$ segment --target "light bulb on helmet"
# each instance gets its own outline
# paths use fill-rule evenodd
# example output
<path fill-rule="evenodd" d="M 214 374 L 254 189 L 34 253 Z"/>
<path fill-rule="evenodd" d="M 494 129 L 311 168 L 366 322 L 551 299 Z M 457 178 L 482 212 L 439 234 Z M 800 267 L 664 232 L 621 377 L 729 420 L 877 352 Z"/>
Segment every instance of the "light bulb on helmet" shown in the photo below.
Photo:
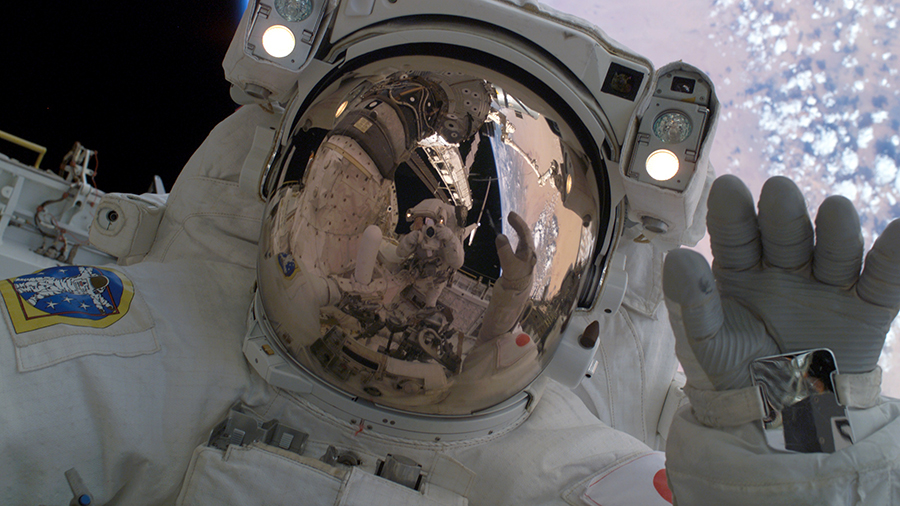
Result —
<path fill-rule="evenodd" d="M 262 43 L 263 47 L 268 54 L 275 58 L 282 58 L 289 55 L 294 49 L 296 44 L 296 40 L 292 31 L 284 25 L 274 25 L 265 30 L 262 37 Z"/>
<path fill-rule="evenodd" d="M 666 149 L 659 149 L 650 154 L 646 160 L 645 166 L 648 175 L 655 180 L 660 182 L 670 180 L 678 173 L 679 165 L 678 157 L 671 151 Z"/>
<path fill-rule="evenodd" d="M 335 118 L 339 118 L 343 113 L 346 109 L 348 105 L 348 101 L 344 100 L 338 107 L 335 113 Z"/>

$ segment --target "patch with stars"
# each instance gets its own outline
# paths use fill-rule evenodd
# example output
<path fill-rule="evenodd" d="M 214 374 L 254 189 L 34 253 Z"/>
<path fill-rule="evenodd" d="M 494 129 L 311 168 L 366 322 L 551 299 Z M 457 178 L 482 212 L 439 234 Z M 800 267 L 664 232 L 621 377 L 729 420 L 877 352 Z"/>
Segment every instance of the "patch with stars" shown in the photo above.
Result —
<path fill-rule="evenodd" d="M 122 318 L 127 313 L 134 296 L 134 287 L 127 278 L 109 269 L 83 266 L 65 266 L 51 268 L 15 278 L 0 281 L 0 291 L 16 333 L 23 333 L 59 324 L 98 328 L 106 328 Z"/>

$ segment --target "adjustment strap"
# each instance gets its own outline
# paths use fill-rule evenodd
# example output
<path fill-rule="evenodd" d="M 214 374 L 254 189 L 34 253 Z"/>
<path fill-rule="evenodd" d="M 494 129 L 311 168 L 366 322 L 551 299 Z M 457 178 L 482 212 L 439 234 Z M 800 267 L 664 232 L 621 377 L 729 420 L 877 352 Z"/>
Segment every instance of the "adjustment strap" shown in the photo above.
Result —
<path fill-rule="evenodd" d="M 741 389 L 721 391 L 697 389 L 689 385 L 685 385 L 684 390 L 690 400 L 694 416 L 703 424 L 714 428 L 733 427 L 766 418 L 766 412 L 760 388 L 756 386 L 748 387 Z"/>
<path fill-rule="evenodd" d="M 867 373 L 857 374 L 835 374 L 834 379 L 835 389 L 839 401 L 842 405 L 853 408 L 869 408 L 875 406 L 880 403 L 880 399 L 882 378 L 882 370 L 878 365 L 873 370 Z"/>

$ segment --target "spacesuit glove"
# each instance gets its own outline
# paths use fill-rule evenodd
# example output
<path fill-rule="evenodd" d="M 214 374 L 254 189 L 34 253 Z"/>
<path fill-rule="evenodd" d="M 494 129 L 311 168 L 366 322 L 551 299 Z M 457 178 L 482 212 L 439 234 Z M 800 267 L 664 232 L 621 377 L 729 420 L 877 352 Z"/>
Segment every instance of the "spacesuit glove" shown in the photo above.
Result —
<path fill-rule="evenodd" d="M 509 212 L 508 221 L 517 234 L 519 241 L 514 253 L 511 247 L 508 237 L 502 233 L 498 235 L 495 242 L 501 266 L 501 276 L 499 281 L 507 288 L 513 290 L 521 290 L 530 287 L 534 267 L 536 263 L 536 257 L 534 249 L 533 234 L 521 216 L 514 212 Z"/>
<path fill-rule="evenodd" d="M 725 392 L 749 403 L 751 380 L 748 366 L 752 360 L 769 355 L 819 348 L 832 349 L 842 376 L 859 376 L 864 379 L 855 384 L 869 384 L 869 390 L 881 388 L 877 363 L 886 334 L 900 304 L 900 220 L 890 224 L 874 244 L 861 275 L 863 245 L 858 216 L 850 201 L 842 197 L 830 197 L 821 204 L 816 220 L 815 237 L 801 192 L 790 180 L 780 177 L 770 179 L 762 188 L 757 216 L 749 190 L 734 176 L 723 176 L 714 183 L 709 198 L 708 227 L 714 260 L 713 271 L 699 254 L 682 249 L 669 253 L 664 270 L 664 291 L 676 340 L 676 350 L 688 380 L 686 390 L 694 405 L 713 405 L 711 391 Z M 719 415 L 700 420 L 709 425 L 731 425 Z M 871 391 L 864 397 L 877 400 Z"/>
<path fill-rule="evenodd" d="M 401 258 L 405 258 L 412 254 L 421 240 L 421 230 L 412 230 L 399 239 L 396 253 Z"/>
<path fill-rule="evenodd" d="M 440 254 L 442 262 L 448 267 L 452 269 L 458 269 L 464 264 L 464 252 L 462 243 L 450 227 L 442 225 L 435 226 L 435 237 L 441 244 Z"/>

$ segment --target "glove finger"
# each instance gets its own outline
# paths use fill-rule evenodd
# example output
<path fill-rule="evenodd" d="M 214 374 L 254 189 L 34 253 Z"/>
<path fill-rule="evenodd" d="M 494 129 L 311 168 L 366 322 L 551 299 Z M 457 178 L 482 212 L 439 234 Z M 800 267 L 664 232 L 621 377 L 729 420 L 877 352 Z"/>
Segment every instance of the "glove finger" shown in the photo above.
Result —
<path fill-rule="evenodd" d="M 708 201 L 707 225 L 710 237 L 711 248 L 717 267 L 736 270 L 744 270 L 759 264 L 761 253 L 759 231 L 753 198 L 750 192 L 740 179 L 731 175 L 725 175 L 717 179 L 712 185 Z"/>
<path fill-rule="evenodd" d="M 896 309 L 900 304 L 900 220 L 894 220 L 885 229 L 875 242 L 871 250 L 866 257 L 864 269 L 857 285 L 857 291 L 861 299 L 876 305 Z"/>
<path fill-rule="evenodd" d="M 804 198 L 795 184 L 788 178 L 777 176 L 768 180 L 764 185 L 760 195 L 758 220 L 761 237 L 764 261 L 773 266 L 786 269 L 796 269 L 811 261 L 814 241 L 813 230 Z"/>
<path fill-rule="evenodd" d="M 677 249 L 668 254 L 665 261 L 663 275 L 663 288 L 665 296 L 670 303 L 678 304 L 688 339 L 694 341 L 702 341 L 710 339 L 718 333 L 723 323 L 723 316 L 721 302 L 714 278 L 707 262 L 701 255 L 691 250 Z"/>
<path fill-rule="evenodd" d="M 669 253 L 666 259 L 663 276 L 663 286 L 670 317 L 676 337 L 676 352 L 689 380 L 695 388 L 704 389 L 728 390 L 750 386 L 749 364 L 753 359 L 778 353 L 779 349 L 775 342 L 767 336 L 764 323 L 734 300 L 721 300 L 710 268 L 702 256 L 689 250 L 676 250 Z"/>
<path fill-rule="evenodd" d="M 695 356 L 694 349 L 699 343 L 714 342 L 714 338 L 721 328 L 724 320 L 719 296 L 713 276 L 706 261 L 701 255 L 689 250 L 677 249 L 667 254 L 663 272 L 663 288 L 670 320 L 676 339 L 676 354 L 691 385 L 702 390 L 714 390 L 715 386 L 707 375 L 705 365 Z"/>
<path fill-rule="evenodd" d="M 532 232 L 522 217 L 516 213 L 511 211 L 508 215 L 508 221 L 511 226 L 517 233 L 519 240 L 516 252 L 517 256 L 522 260 L 527 260 L 532 254 L 534 250 L 534 245 Z"/>
<path fill-rule="evenodd" d="M 862 264 L 864 243 L 861 231 L 859 217 L 852 203 L 842 196 L 833 196 L 826 199 L 819 208 L 815 222 L 816 243 L 813 256 L 813 275 L 821 282 L 835 286 L 848 287 L 857 281 Z"/>

